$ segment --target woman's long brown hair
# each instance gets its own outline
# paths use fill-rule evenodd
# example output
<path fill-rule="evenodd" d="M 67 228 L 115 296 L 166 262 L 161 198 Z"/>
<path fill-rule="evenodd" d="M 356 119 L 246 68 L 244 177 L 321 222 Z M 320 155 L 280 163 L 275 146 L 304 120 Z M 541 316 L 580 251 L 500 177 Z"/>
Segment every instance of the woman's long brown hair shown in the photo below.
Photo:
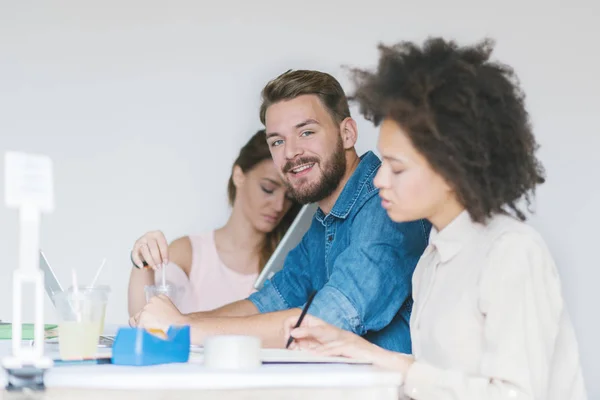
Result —
<path fill-rule="evenodd" d="M 256 165 L 265 160 L 272 160 L 266 138 L 265 130 L 260 130 L 254 134 L 246 144 L 241 148 L 238 156 L 233 164 L 232 171 L 228 184 L 228 198 L 232 207 L 236 197 L 236 188 L 233 181 L 233 167 L 239 166 L 245 174 L 256 166 Z M 261 250 L 259 256 L 259 271 L 263 271 L 262 270 L 302 206 L 294 201 L 293 205 L 272 232 L 267 233 Z"/>

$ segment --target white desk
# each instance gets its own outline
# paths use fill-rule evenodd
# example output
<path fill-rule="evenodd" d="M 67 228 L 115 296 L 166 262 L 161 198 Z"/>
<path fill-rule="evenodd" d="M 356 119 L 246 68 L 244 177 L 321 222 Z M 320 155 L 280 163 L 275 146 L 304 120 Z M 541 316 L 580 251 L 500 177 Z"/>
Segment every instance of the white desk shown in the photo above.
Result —
<path fill-rule="evenodd" d="M 169 364 L 146 367 L 133 367 L 109 365 L 63 366 L 53 368 L 47 372 L 44 380 L 48 391 L 36 399 L 74 399 L 97 400 L 144 399 L 144 400 L 197 398 L 201 392 L 202 399 L 226 400 L 236 398 L 264 400 L 275 399 L 324 399 L 333 400 L 398 399 L 401 377 L 397 372 L 385 371 L 368 365 L 320 364 L 300 364 L 264 365 L 256 370 L 228 372 L 210 370 L 197 363 L 190 362 L 186 364 Z M 3 392 L 0 399 L 26 399 L 23 394 Z M 10 341 L 0 341 L 0 356 L 10 353 Z M 6 376 L 3 370 L 0 374 L 0 385 L 6 386 Z M 56 346 L 48 346 L 48 356 L 57 351 Z"/>

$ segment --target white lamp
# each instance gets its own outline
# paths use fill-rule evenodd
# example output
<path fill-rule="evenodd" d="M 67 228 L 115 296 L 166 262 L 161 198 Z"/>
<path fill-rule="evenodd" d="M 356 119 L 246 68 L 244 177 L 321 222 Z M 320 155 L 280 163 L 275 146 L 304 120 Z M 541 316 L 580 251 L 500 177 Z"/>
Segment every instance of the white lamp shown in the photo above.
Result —
<path fill-rule="evenodd" d="M 41 380 L 44 370 L 51 367 L 53 363 L 51 359 L 44 356 L 44 323 L 43 308 L 44 290 L 43 286 L 44 276 L 39 267 L 39 233 L 40 213 L 50 213 L 54 209 L 53 192 L 52 161 L 48 156 L 27 154 L 18 152 L 6 152 L 5 157 L 5 202 L 8 207 L 18 208 L 20 225 L 19 238 L 19 264 L 13 275 L 12 355 L 3 359 L 2 364 L 9 374 L 9 386 L 43 387 Z M 23 288 L 25 284 L 34 284 L 34 346 L 23 346 L 22 335 Z"/>

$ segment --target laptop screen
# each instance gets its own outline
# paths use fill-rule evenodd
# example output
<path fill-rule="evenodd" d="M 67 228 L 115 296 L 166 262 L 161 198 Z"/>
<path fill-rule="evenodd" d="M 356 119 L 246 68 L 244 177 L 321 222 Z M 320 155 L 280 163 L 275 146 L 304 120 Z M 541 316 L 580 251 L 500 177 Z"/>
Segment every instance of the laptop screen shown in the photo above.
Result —
<path fill-rule="evenodd" d="M 44 284 L 46 292 L 50 298 L 54 304 L 53 295 L 56 293 L 62 292 L 63 290 L 60 284 L 48 262 L 43 252 L 40 249 L 39 267 L 44 273 Z"/>

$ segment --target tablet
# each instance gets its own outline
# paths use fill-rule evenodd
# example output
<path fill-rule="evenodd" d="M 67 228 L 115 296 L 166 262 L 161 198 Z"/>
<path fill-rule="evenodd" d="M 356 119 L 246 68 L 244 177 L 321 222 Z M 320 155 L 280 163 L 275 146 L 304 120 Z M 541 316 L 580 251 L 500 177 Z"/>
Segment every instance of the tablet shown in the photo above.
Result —
<path fill-rule="evenodd" d="M 288 253 L 299 244 L 302 238 L 309 228 L 312 223 L 315 213 L 318 207 L 317 203 L 311 203 L 303 206 L 278 245 L 255 282 L 254 288 L 260 290 L 263 286 L 265 281 L 271 278 L 277 272 L 283 268 L 284 261 Z"/>
<path fill-rule="evenodd" d="M 54 304 L 53 294 L 59 293 L 63 291 L 62 287 L 60 284 L 48 262 L 43 252 L 40 249 L 39 254 L 39 265 L 40 269 L 44 272 L 44 282 L 45 290 L 48 295 L 53 303 Z"/>

